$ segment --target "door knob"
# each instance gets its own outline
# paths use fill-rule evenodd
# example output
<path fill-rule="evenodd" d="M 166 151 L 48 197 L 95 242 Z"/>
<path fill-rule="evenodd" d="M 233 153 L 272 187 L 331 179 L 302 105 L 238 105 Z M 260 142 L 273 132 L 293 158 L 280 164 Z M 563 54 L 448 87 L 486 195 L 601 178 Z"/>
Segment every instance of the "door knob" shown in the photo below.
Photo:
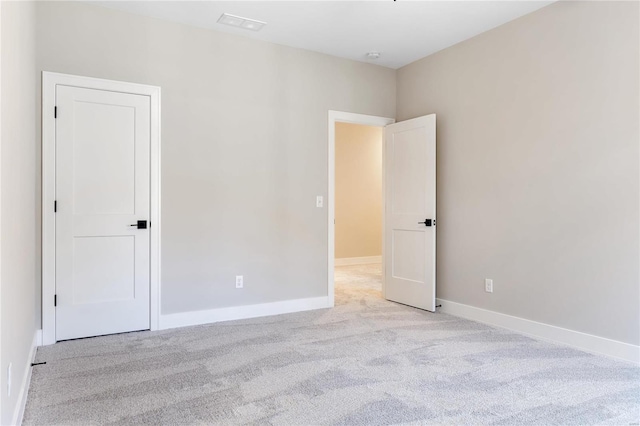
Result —
<path fill-rule="evenodd" d="M 136 224 L 132 224 L 129 226 L 133 227 L 137 227 L 137 229 L 147 229 L 147 221 L 145 220 L 138 220 Z"/>
<path fill-rule="evenodd" d="M 418 222 L 418 224 L 425 224 L 425 226 L 429 227 L 433 225 L 434 227 L 435 225 L 435 220 L 429 219 L 425 219 L 425 221 L 423 222 Z"/>

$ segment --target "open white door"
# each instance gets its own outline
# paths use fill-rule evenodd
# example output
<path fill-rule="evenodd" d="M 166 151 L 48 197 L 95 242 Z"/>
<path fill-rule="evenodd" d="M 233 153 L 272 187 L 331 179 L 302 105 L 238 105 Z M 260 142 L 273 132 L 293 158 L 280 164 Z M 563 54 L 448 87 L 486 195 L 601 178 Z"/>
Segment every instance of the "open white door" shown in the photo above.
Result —
<path fill-rule="evenodd" d="M 436 116 L 433 114 L 386 126 L 385 135 L 385 181 L 384 256 L 384 297 L 389 300 L 435 312 L 435 295 L 436 239 L 435 224 L 436 202 Z"/>
<path fill-rule="evenodd" d="M 62 340 L 146 329 L 150 329 L 150 238 L 148 226 L 150 215 L 150 96 L 58 85 L 56 89 L 57 112 L 56 127 L 56 284 L 56 340 Z"/>

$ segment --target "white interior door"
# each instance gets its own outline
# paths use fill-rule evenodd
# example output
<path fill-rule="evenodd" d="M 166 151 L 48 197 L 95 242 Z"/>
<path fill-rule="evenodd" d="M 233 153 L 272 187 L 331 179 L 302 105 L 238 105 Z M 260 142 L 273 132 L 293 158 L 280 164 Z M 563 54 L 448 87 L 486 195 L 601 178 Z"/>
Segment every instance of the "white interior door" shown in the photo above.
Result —
<path fill-rule="evenodd" d="M 385 126 L 385 171 L 384 268 L 384 295 L 386 299 L 435 312 L 435 293 L 436 239 L 435 224 L 436 202 L 436 118 L 434 114 Z"/>
<path fill-rule="evenodd" d="M 148 228 L 138 228 L 138 221 L 148 221 L 150 211 L 150 98 L 146 96 L 58 85 L 56 89 L 57 118 L 56 125 L 56 340 L 61 340 L 146 329 L 150 329 L 150 237 Z"/>

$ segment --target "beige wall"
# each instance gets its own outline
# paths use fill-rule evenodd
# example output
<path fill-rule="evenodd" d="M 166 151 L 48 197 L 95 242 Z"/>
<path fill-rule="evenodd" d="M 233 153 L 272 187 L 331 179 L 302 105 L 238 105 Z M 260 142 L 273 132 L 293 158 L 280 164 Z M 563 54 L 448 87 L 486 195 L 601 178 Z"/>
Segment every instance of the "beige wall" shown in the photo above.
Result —
<path fill-rule="evenodd" d="M 327 110 L 355 111 L 372 115 L 391 116 L 395 115 L 395 71 L 381 67 L 98 7 L 74 2 L 42 2 L 37 4 L 37 69 L 162 86 L 162 310 L 164 314 L 327 295 L 327 209 L 314 207 L 317 194 L 327 197 Z M 244 275 L 244 290 L 235 289 L 235 275 Z"/>
<path fill-rule="evenodd" d="M 639 246 L 639 51 L 638 2 L 559 2 L 398 70 L 397 120 L 403 120 L 431 113 L 438 115 L 438 259 L 437 263 L 438 297 L 637 345 L 640 341 Z M 483 278 L 494 278 L 494 294 L 484 293 Z"/>
<path fill-rule="evenodd" d="M 17 414 L 20 391 L 30 367 L 29 355 L 36 330 L 40 328 L 38 291 L 40 284 L 37 268 L 36 230 L 37 226 L 37 190 L 36 177 L 39 166 L 36 157 L 36 148 L 39 144 L 36 135 L 36 86 L 33 77 L 35 66 L 35 8 L 33 3 L 1 2 L 0 88 L 1 95 L 0 116 L 1 126 L 0 142 L 1 197 L 0 262 L 2 266 L 0 278 L 1 323 L 0 340 L 0 405 L 2 409 L 0 424 L 11 424 Z M 12 388 L 10 398 L 7 392 L 7 369 L 12 362 Z"/>
<path fill-rule="evenodd" d="M 336 123 L 335 138 L 335 258 L 344 258 L 380 256 L 382 251 L 382 150 L 383 128 L 346 123 Z"/>

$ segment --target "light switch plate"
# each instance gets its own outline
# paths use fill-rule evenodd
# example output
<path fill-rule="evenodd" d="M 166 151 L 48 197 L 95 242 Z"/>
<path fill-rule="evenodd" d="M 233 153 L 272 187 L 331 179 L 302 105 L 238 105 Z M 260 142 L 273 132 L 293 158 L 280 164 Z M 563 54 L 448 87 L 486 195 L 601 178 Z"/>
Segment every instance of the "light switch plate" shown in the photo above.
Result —
<path fill-rule="evenodd" d="M 320 208 L 323 207 L 323 196 L 317 196 L 316 201 L 316 207 Z"/>

